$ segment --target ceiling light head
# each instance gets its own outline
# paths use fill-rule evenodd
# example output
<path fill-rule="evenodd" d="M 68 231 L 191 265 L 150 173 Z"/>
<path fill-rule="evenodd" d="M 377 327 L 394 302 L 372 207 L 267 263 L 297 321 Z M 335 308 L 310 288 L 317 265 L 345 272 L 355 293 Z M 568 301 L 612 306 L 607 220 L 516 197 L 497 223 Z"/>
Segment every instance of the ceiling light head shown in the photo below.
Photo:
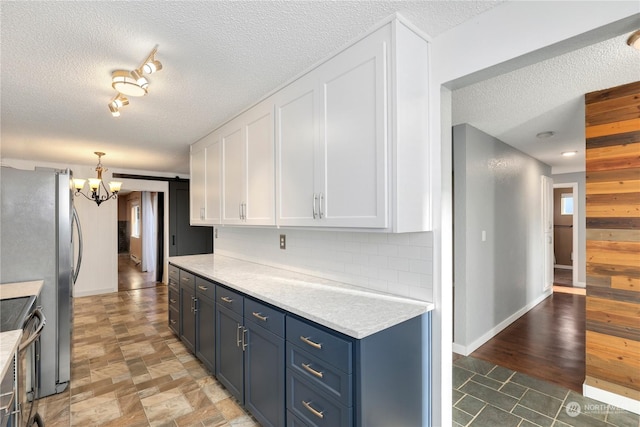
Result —
<path fill-rule="evenodd" d="M 627 44 L 632 47 L 638 50 L 640 50 L 640 30 L 638 30 L 631 34 L 627 40 Z"/>
<path fill-rule="evenodd" d="M 120 116 L 120 112 L 118 107 L 113 104 L 115 103 L 112 102 L 108 104 L 109 109 L 113 117 L 118 117 Z"/>
<path fill-rule="evenodd" d="M 554 131 L 543 131 L 545 132 L 540 132 L 536 134 L 536 137 L 540 139 L 547 139 L 552 137 L 556 134 L 555 133 Z"/>
<path fill-rule="evenodd" d="M 577 155 L 577 151 L 573 150 L 574 151 L 567 151 L 560 153 L 565 157 L 572 157 L 576 155 Z"/>
<path fill-rule="evenodd" d="M 144 77 L 142 72 L 138 70 L 133 70 L 135 71 L 131 71 L 131 77 L 135 80 L 136 84 L 136 85 L 145 90 L 145 94 L 147 91 L 149 83 L 147 79 Z"/>
<path fill-rule="evenodd" d="M 143 96 L 147 94 L 148 81 L 137 72 L 138 71 L 131 72 L 124 70 L 117 70 L 112 73 L 112 86 L 115 90 L 124 95 L 138 97 Z M 140 77 L 145 80 L 139 82 Z M 146 85 L 143 88 L 142 84 Z M 136 74 L 134 78 L 134 73 Z"/>
<path fill-rule="evenodd" d="M 155 60 L 153 60 L 144 64 L 142 68 L 144 73 L 147 74 L 151 74 L 155 72 L 159 71 L 162 69 L 162 65 L 159 61 Z"/>

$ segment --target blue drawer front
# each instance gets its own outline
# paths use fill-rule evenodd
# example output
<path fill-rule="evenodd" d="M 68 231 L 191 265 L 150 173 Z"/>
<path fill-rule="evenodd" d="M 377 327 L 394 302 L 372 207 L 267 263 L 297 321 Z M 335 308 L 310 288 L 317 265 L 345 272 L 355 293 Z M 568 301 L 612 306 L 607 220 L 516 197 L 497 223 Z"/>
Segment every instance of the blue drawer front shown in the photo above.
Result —
<path fill-rule="evenodd" d="M 195 278 L 196 292 L 198 296 L 204 296 L 211 299 L 215 301 L 215 289 L 216 285 L 209 281 L 202 278 L 196 276 Z"/>
<path fill-rule="evenodd" d="M 179 274 L 179 280 L 180 286 L 193 287 L 195 286 L 195 275 L 186 271 L 180 269 Z"/>
<path fill-rule="evenodd" d="M 177 285 L 179 282 L 179 268 L 175 266 L 170 264 L 169 267 L 169 281 L 172 282 L 172 281 L 176 283 Z"/>
<path fill-rule="evenodd" d="M 309 381 L 316 388 L 331 396 L 346 406 L 352 406 L 352 376 L 343 372 L 315 357 L 305 351 L 294 345 L 287 343 L 286 347 L 287 361 L 287 367 Z"/>
<path fill-rule="evenodd" d="M 287 369 L 287 409 L 298 417 L 306 426 L 319 427 L 350 427 L 353 423 L 353 413 L 352 408 L 342 405 L 329 398 L 318 391 L 312 386 L 292 372 L 291 369 Z"/>
<path fill-rule="evenodd" d="M 239 293 L 230 290 L 220 285 L 216 285 L 216 303 L 223 307 L 224 307 L 241 316 L 245 315 L 244 314 L 244 297 Z"/>
<path fill-rule="evenodd" d="M 286 418 L 287 416 L 287 427 L 307 427 L 307 426 L 301 419 L 294 415 L 291 411 L 287 411 Z"/>
<path fill-rule="evenodd" d="M 250 322 L 273 333 L 278 336 L 284 338 L 285 322 L 285 314 L 278 310 L 256 301 L 250 298 L 246 298 L 244 303 L 245 305 L 245 320 Z"/>
<path fill-rule="evenodd" d="M 309 323 L 304 322 L 287 315 L 286 326 L 286 337 L 289 342 L 298 346 L 312 355 L 334 366 L 347 374 L 351 374 L 352 370 L 352 343 L 342 338 L 327 332 Z"/>

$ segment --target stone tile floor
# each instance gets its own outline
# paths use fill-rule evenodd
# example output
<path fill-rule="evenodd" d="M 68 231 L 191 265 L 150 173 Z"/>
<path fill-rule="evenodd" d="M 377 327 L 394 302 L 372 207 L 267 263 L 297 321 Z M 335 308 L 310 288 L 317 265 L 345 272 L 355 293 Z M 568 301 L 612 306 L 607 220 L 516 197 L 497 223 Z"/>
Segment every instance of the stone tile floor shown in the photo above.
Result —
<path fill-rule="evenodd" d="M 569 427 L 640 427 L 640 415 L 625 411 L 582 396 L 575 392 L 472 357 L 463 357 L 454 361 L 453 372 L 453 413 L 454 427 Z"/>
<path fill-rule="evenodd" d="M 167 326 L 167 286 L 157 287 L 74 299 L 71 384 L 66 392 L 42 399 L 39 403 L 39 411 L 47 427 L 76 426 L 110 426 L 117 427 L 156 426 L 169 427 L 184 426 L 255 427 L 259 424 L 240 407 L 224 388 L 182 344 Z"/>

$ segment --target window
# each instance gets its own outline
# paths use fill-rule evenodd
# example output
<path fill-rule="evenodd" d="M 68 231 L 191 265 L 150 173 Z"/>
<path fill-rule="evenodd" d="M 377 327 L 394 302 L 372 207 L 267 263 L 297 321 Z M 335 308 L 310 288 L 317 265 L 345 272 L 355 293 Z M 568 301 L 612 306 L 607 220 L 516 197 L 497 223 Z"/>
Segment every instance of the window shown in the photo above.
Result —
<path fill-rule="evenodd" d="M 140 238 L 140 205 L 133 205 L 131 209 L 131 237 Z"/>
<path fill-rule="evenodd" d="M 574 210 L 573 201 L 573 194 L 571 193 L 562 193 L 561 196 L 561 215 L 573 215 Z"/>

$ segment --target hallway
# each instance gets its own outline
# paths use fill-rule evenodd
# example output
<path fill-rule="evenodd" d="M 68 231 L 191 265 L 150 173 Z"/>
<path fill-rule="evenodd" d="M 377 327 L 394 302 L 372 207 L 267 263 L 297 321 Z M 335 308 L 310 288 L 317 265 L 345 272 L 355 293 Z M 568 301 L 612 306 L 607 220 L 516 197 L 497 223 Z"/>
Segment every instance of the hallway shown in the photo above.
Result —
<path fill-rule="evenodd" d="M 118 292 L 131 290 L 148 288 L 163 285 L 155 281 L 155 272 L 142 272 L 139 265 L 136 264 L 130 257 L 128 253 L 120 253 L 118 256 Z"/>

